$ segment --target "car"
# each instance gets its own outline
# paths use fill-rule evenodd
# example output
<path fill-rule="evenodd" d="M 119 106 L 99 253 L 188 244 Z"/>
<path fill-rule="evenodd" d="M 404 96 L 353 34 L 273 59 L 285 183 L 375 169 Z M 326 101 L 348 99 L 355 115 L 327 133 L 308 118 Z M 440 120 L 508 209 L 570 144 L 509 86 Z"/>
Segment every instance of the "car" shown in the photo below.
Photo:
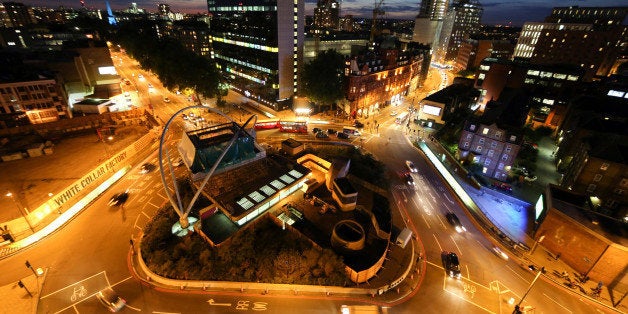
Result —
<path fill-rule="evenodd" d="M 337 134 L 338 131 L 337 131 L 333 129 L 329 129 L 328 128 L 327 133 L 331 135 L 332 134 Z"/>
<path fill-rule="evenodd" d="M 145 77 L 141 74 L 138 74 L 138 78 L 143 80 L 144 78 Z"/>
<path fill-rule="evenodd" d="M 120 192 L 122 193 L 117 193 L 113 195 L 108 203 L 109 206 L 119 206 L 125 203 L 129 197 L 128 192 Z"/>
<path fill-rule="evenodd" d="M 324 133 L 326 132 L 320 131 L 317 133 L 316 133 L 315 137 L 321 139 L 327 139 L 329 138 L 328 134 Z"/>
<path fill-rule="evenodd" d="M 458 279 L 461 278 L 461 274 L 458 256 L 453 252 L 446 252 L 444 258 L 445 269 L 447 274 L 449 277 Z"/>
<path fill-rule="evenodd" d="M 411 172 L 417 173 L 418 171 L 418 170 L 412 161 L 406 160 L 406 166 L 409 170 Z"/>
<path fill-rule="evenodd" d="M 164 97 L 163 100 L 164 102 L 169 103 L 170 101 L 169 97 Z"/>
<path fill-rule="evenodd" d="M 496 182 L 492 184 L 493 188 L 500 190 L 501 190 L 508 193 L 512 193 L 512 186 L 509 185 L 509 184 L 501 182 Z"/>
<path fill-rule="evenodd" d="M 124 82 L 126 85 L 131 85 L 131 82 L 127 79 L 125 79 Z"/>
<path fill-rule="evenodd" d="M 406 173 L 403 175 L 405 182 L 409 185 L 414 186 L 415 184 L 414 180 L 411 174 L 410 173 Z"/>
<path fill-rule="evenodd" d="M 119 296 L 114 290 L 110 288 L 106 288 L 97 293 L 96 296 L 102 305 L 106 307 L 109 311 L 114 312 L 118 312 L 126 305 L 126 301 Z"/>
<path fill-rule="evenodd" d="M 359 128 L 363 128 L 364 126 L 364 124 L 357 120 L 355 121 L 354 122 L 354 127 Z"/>
<path fill-rule="evenodd" d="M 508 255 L 499 248 L 496 246 L 495 245 L 492 249 L 493 252 L 499 257 L 505 260 L 507 260 L 509 259 Z"/>
<path fill-rule="evenodd" d="M 188 120 L 188 117 L 184 112 L 181 116 L 183 120 Z"/>
<path fill-rule="evenodd" d="M 156 167 L 156 166 L 150 163 L 144 163 L 140 168 L 140 172 L 141 174 L 145 174 L 155 169 Z"/>
<path fill-rule="evenodd" d="M 446 218 L 451 225 L 454 226 L 455 230 L 459 233 L 466 231 L 466 229 L 461 223 L 459 219 L 454 213 L 449 212 L 446 214 Z"/>
<path fill-rule="evenodd" d="M 183 166 L 183 159 L 181 158 L 179 158 L 177 159 L 172 162 L 172 166 L 177 167 L 181 166 L 182 164 Z"/>
<path fill-rule="evenodd" d="M 321 130 L 322 129 L 316 127 L 312 129 L 313 133 L 316 134 L 320 132 Z"/>
<path fill-rule="evenodd" d="M 337 132 L 336 136 L 339 138 L 344 139 L 349 139 L 349 135 L 346 133 L 341 132 Z"/>
<path fill-rule="evenodd" d="M 537 176 L 526 176 L 525 175 L 524 180 L 528 182 L 533 182 L 537 180 L 538 179 Z"/>
<path fill-rule="evenodd" d="M 397 116 L 398 112 L 395 110 L 393 110 L 390 115 L 393 116 Z"/>
<path fill-rule="evenodd" d="M 150 91 L 151 93 L 154 89 L 154 86 L 153 85 L 149 83 L 148 86 L 149 93 Z"/>

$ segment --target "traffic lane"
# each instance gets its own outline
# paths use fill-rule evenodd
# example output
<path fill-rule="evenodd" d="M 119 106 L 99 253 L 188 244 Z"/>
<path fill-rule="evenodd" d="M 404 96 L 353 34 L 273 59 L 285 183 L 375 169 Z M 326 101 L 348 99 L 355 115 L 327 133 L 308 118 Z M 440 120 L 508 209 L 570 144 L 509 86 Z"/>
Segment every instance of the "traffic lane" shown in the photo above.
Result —
<path fill-rule="evenodd" d="M 291 292 L 278 293 L 246 290 L 242 291 L 203 291 L 199 290 L 185 291 L 178 289 L 167 289 L 151 287 L 136 280 L 128 280 L 117 285 L 113 288 L 128 302 L 126 303 L 132 307 L 148 313 L 256 313 L 260 312 L 269 313 L 340 313 L 341 304 L 366 304 L 360 302 L 348 301 L 334 295 L 326 296 L 309 296 Z M 171 301 L 176 298 L 176 302 Z"/>

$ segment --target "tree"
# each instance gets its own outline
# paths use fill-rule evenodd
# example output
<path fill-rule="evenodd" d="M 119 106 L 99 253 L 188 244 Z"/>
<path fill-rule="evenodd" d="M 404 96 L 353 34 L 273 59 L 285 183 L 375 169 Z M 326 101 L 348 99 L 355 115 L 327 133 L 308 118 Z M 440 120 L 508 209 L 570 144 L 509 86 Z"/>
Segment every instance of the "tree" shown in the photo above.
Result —
<path fill-rule="evenodd" d="M 305 65 L 302 77 L 304 95 L 319 105 L 330 105 L 335 102 L 344 98 L 344 91 L 343 87 L 344 77 L 344 57 L 332 49 L 319 53 L 316 58 Z"/>

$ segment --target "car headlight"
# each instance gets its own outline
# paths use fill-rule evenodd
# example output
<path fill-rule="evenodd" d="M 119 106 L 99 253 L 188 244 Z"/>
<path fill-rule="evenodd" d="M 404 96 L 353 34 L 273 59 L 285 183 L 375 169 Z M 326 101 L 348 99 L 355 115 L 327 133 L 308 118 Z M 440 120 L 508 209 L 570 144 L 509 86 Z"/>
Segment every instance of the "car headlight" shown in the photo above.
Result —
<path fill-rule="evenodd" d="M 455 228 L 458 233 L 461 233 L 463 230 L 464 229 L 459 226 L 456 226 Z"/>

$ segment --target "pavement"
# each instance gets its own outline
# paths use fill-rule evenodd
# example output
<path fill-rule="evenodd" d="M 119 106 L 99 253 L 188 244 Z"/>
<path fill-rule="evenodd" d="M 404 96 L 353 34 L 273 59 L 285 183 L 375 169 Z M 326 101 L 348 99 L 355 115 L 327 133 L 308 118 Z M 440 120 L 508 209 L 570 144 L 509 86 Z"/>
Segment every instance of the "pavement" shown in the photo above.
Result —
<path fill-rule="evenodd" d="M 613 302 L 617 303 L 617 296 L 611 297 L 609 291 L 603 288 L 600 296 L 595 298 L 590 296 L 591 289 L 598 284 L 591 281 L 581 284 L 585 293 L 569 288 L 563 284 L 565 280 L 553 275 L 553 271 L 574 274 L 574 271 L 560 260 L 545 250 L 541 243 L 537 245 L 530 236 L 533 226 L 533 205 L 543 185 L 556 178 L 546 177 L 541 178 L 531 186 L 515 186 L 512 195 L 507 195 L 491 189 L 483 188 L 479 190 L 467 184 L 460 166 L 450 161 L 440 165 L 461 184 L 480 211 L 472 213 L 481 224 L 486 224 L 485 232 L 499 241 L 499 245 L 524 268 L 532 265 L 538 269 L 543 266 L 548 272 L 540 278 L 547 281 L 553 281 L 578 297 L 620 313 L 627 313 L 627 308 L 623 303 L 613 308 Z M 415 264 L 421 259 L 406 259 L 408 265 L 404 265 L 410 270 L 407 278 L 395 289 L 381 295 L 363 295 L 357 298 L 389 304 L 399 302 L 417 292 L 416 288 L 422 280 L 421 272 L 425 271 L 424 263 Z M 0 307 L 0 313 L 36 313 L 37 293 L 31 297 L 15 283 L 0 287 L 0 292 L 5 302 Z M 32 275 L 21 280 L 29 291 L 40 291 L 45 277 Z M 420 138 L 429 139 L 429 131 L 408 129 L 406 133 L 409 140 L 416 141 Z M 540 142 L 540 162 L 551 162 L 552 147 Z M 442 151 L 442 147 L 434 141 L 427 140 L 424 146 L 437 153 Z M 147 282 L 150 275 L 145 273 L 139 267 L 135 267 L 136 277 Z M 418 257 L 421 253 L 420 241 L 412 241 Z M 284 119 L 293 116 L 291 112 L 283 112 L 278 115 Z M 137 266 L 137 254 L 132 254 L 133 265 Z M 330 116 L 315 116 L 310 119 L 328 119 Z M 180 290 L 181 286 L 172 284 L 168 287 Z M 58 167 L 63 164 L 48 163 L 50 167 Z M 62 150 L 58 146 L 55 154 L 63 154 Z M 169 285 L 150 281 L 151 285 Z M 0 259 L 5 257 L 0 252 Z M 32 189 L 38 189 L 36 184 Z M 78 173 L 74 176 L 80 177 Z"/>

